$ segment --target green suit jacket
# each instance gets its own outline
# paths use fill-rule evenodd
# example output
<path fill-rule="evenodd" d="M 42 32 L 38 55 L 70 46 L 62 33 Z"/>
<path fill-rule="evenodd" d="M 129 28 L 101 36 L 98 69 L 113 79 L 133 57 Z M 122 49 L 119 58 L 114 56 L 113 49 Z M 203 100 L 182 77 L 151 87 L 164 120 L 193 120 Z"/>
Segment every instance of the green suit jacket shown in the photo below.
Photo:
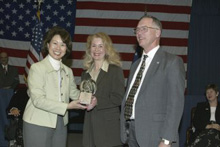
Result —
<path fill-rule="evenodd" d="M 26 122 L 37 125 L 42 126 L 54 128 L 56 127 L 57 120 L 57 116 L 59 115 L 63 116 L 65 126 L 68 122 L 68 117 L 67 106 L 69 102 L 69 97 L 73 100 L 78 99 L 79 94 L 79 90 L 78 90 L 74 81 L 74 77 L 71 69 L 63 64 L 61 62 L 61 68 L 60 66 L 61 73 L 60 94 L 59 91 L 59 87 L 58 71 L 54 70 L 47 56 L 45 59 L 39 62 L 32 65 L 29 72 L 28 79 L 29 94 L 30 98 L 28 102 L 22 119 Z M 59 101 L 59 94 L 61 97 L 61 101 Z"/>

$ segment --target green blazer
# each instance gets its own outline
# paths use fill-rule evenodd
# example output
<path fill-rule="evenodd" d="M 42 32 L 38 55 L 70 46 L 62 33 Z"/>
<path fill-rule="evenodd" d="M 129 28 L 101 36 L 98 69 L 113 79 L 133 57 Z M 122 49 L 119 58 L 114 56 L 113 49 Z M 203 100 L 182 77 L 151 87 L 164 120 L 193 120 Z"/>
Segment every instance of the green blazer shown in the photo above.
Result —
<path fill-rule="evenodd" d="M 79 95 L 79 90 L 78 90 L 74 81 L 74 77 L 71 69 L 63 64 L 61 62 L 61 81 L 60 88 L 61 86 L 60 94 L 59 92 L 58 79 L 58 75 L 56 70 L 52 66 L 47 56 L 45 59 L 39 62 L 32 65 L 29 72 L 28 79 L 29 94 L 30 98 L 28 102 L 22 119 L 26 122 L 33 124 L 52 128 L 56 128 L 57 119 L 57 115 L 63 116 L 65 126 L 68 122 L 68 117 L 67 106 L 69 102 L 69 97 L 73 100 L 77 100 Z M 59 94 L 61 95 L 61 101 L 59 101 Z"/>

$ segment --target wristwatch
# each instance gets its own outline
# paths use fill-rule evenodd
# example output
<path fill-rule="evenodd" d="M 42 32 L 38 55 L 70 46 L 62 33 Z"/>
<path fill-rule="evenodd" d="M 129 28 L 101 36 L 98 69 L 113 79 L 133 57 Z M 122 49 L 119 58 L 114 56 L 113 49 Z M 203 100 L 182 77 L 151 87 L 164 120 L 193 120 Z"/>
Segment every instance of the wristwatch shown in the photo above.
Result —
<path fill-rule="evenodd" d="M 164 139 L 162 139 L 162 142 L 166 145 L 171 145 L 171 141 Z"/>

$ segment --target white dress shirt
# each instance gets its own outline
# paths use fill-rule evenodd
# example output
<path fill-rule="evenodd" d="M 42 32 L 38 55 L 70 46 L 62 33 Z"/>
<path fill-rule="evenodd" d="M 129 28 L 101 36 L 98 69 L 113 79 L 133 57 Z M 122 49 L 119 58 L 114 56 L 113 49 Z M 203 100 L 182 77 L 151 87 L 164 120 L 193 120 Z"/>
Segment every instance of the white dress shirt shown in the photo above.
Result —
<path fill-rule="evenodd" d="M 134 99 L 132 114 L 130 119 L 135 119 L 135 104 L 137 99 L 138 93 L 139 95 L 140 87 L 141 87 L 145 76 L 147 72 L 151 62 L 152 62 L 153 58 L 160 46 L 158 45 L 146 54 L 143 51 L 143 54 L 141 58 L 141 60 L 135 72 L 132 80 L 129 87 L 129 91 L 130 91 L 132 86 L 134 82 L 138 72 L 141 66 L 142 61 L 143 59 L 143 55 L 147 55 L 148 57 L 146 59 L 145 63 L 145 67 L 141 81 L 136 93 L 134 97 Z M 128 93 L 129 95 L 129 92 Z M 128 98 L 128 95 L 127 96 Z"/>
<path fill-rule="evenodd" d="M 216 107 L 210 107 L 210 112 L 211 114 L 210 121 L 216 121 L 215 117 Z"/>
<path fill-rule="evenodd" d="M 9 66 L 5 65 L 2 64 L 3 69 L 7 70 L 5 71 L 7 72 L 8 71 L 8 67 Z"/>

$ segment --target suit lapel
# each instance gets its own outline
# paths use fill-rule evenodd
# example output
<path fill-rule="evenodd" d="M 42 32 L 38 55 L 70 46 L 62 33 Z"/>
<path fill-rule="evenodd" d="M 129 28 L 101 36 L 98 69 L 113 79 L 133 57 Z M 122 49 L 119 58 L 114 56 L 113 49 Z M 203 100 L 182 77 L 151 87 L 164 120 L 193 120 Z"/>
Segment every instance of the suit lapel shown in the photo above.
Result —
<path fill-rule="evenodd" d="M 131 69 L 130 68 L 129 78 L 127 82 L 127 86 L 125 95 L 123 96 L 126 97 L 127 96 L 129 91 L 129 87 L 127 87 L 132 85 L 130 85 L 134 75 L 135 71 L 136 71 L 139 64 L 141 60 L 141 58 L 140 58 L 135 62 L 134 62 Z M 122 103 L 122 107 L 124 107 L 124 106 L 126 99 L 127 98 L 124 98 Z"/>
<path fill-rule="evenodd" d="M 220 119 L 219 115 L 220 117 L 220 103 L 219 100 L 216 108 L 216 113 L 215 114 L 216 122 L 218 122 L 219 124 L 220 120 L 219 117 Z"/>
<path fill-rule="evenodd" d="M 132 70 L 131 68 L 129 78 L 128 85 L 130 85 L 133 78 L 134 74 L 137 69 L 137 68 L 140 63 L 141 59 L 140 57 L 134 64 L 133 66 L 135 67 L 132 67 Z"/>
<path fill-rule="evenodd" d="M 105 76 L 106 74 L 106 72 L 101 69 L 96 82 L 97 86 L 99 85 L 99 84 Z"/>
<path fill-rule="evenodd" d="M 0 70 L 0 74 L 4 75 L 4 70 L 1 64 L 0 67 L 1 65 Z"/>
<path fill-rule="evenodd" d="M 150 79 L 151 81 L 151 79 L 154 75 L 155 73 L 158 69 L 160 65 L 163 58 L 162 52 L 161 49 L 158 49 L 158 50 L 155 55 L 151 63 L 145 76 L 139 93 L 140 94 L 144 91 L 146 90 L 147 84 Z"/>
<path fill-rule="evenodd" d="M 99 83 L 100 85 L 100 83 L 105 76 L 106 74 L 106 72 L 102 70 L 100 70 L 100 72 L 96 81 L 96 83 L 97 87 Z M 89 73 L 86 72 L 85 75 L 84 80 L 87 80 L 92 78 Z"/>
<path fill-rule="evenodd" d="M 11 70 L 10 66 L 8 64 L 7 66 L 7 72 L 8 74 Z"/>
<path fill-rule="evenodd" d="M 12 71 L 10 70 L 12 70 L 10 65 L 7 65 L 7 73 L 6 71 L 7 75 L 8 75 L 12 73 Z"/>

